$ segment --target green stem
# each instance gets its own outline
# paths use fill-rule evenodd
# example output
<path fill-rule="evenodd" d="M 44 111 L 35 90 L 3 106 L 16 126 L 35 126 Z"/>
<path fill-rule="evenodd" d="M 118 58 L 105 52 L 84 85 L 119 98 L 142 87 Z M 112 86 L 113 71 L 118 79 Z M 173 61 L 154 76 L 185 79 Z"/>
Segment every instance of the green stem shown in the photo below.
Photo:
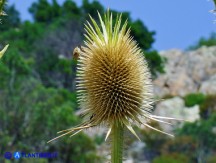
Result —
<path fill-rule="evenodd" d="M 118 122 L 115 122 L 112 127 L 111 134 L 112 139 L 111 142 L 111 163 L 122 163 L 123 151 L 123 125 Z"/>

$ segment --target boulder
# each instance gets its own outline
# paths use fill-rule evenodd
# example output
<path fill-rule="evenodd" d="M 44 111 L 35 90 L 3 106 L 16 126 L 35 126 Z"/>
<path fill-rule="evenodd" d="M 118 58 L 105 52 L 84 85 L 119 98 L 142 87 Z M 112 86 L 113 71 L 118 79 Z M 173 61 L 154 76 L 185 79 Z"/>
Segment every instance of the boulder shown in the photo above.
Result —
<path fill-rule="evenodd" d="M 200 118 L 199 113 L 199 105 L 196 105 L 192 107 L 185 107 L 184 100 L 180 97 L 176 96 L 176 97 L 159 102 L 156 106 L 156 108 L 154 112 L 154 115 L 166 117 L 170 117 L 180 119 L 186 120 L 192 122 L 193 122 L 199 119 Z M 164 120 L 171 123 L 173 125 L 168 125 L 163 123 L 159 123 L 161 127 L 165 132 L 172 133 L 173 129 L 174 129 L 182 125 L 183 123 L 183 121 L 168 120 Z"/>

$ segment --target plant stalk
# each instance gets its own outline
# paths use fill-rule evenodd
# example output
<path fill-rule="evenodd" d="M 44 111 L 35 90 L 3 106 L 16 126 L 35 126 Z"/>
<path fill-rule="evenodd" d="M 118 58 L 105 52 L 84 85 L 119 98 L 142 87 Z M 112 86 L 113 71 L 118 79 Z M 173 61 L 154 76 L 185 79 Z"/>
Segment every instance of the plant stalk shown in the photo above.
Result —
<path fill-rule="evenodd" d="M 111 134 L 111 163 L 122 163 L 123 157 L 123 136 L 124 128 L 122 124 L 118 122 L 115 122 L 112 127 Z"/>

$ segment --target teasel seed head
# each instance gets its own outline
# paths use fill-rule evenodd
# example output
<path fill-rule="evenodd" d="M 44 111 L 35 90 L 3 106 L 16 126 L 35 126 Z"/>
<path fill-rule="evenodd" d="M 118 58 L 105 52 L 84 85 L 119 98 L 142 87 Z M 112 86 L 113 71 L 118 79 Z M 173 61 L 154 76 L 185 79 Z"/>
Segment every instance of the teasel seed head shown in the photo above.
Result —
<path fill-rule="evenodd" d="M 90 16 L 91 23 L 87 22 L 85 25 L 85 46 L 80 49 L 75 49 L 74 53 L 79 53 L 78 62 L 77 79 L 78 99 L 81 109 L 83 109 L 83 115 L 88 117 L 86 121 L 74 128 L 72 128 L 58 132 L 63 134 L 49 141 L 52 141 L 62 136 L 72 133 L 72 136 L 85 129 L 100 125 L 105 125 L 109 127 L 106 137 L 107 138 L 111 132 L 113 124 L 117 123 L 120 125 L 125 126 L 139 139 L 132 127 L 132 124 L 142 124 L 151 129 L 173 136 L 165 132 L 159 130 L 147 124 L 148 120 L 153 120 L 164 123 L 171 124 L 160 119 L 167 119 L 176 120 L 175 118 L 171 118 L 156 116 L 152 115 L 154 99 L 153 98 L 153 90 L 151 76 L 145 59 L 142 51 L 130 35 L 130 29 L 127 29 L 127 20 L 122 24 L 121 15 L 118 15 L 114 23 L 112 15 L 108 10 L 103 20 L 99 12 L 98 14 L 100 23 L 99 24 Z"/>
<path fill-rule="evenodd" d="M 98 13 L 101 28 L 91 16 L 92 26 L 88 21 L 85 27 L 86 33 L 85 38 L 86 36 L 85 46 L 80 54 L 80 58 L 78 61 L 78 73 L 77 84 L 80 106 L 85 110 L 83 114 L 90 115 L 94 115 L 91 121 L 91 125 L 97 125 L 103 123 L 110 126 L 117 121 L 123 125 L 130 126 L 131 121 L 136 121 L 140 123 L 142 116 L 152 111 L 152 106 L 153 98 L 152 87 L 149 70 L 141 49 L 137 45 L 137 44 L 130 35 L 130 30 L 127 30 L 127 22 L 121 23 L 121 16 L 118 16 L 114 25 L 112 21 L 112 15 L 108 11 L 103 21 L 99 13 Z"/>

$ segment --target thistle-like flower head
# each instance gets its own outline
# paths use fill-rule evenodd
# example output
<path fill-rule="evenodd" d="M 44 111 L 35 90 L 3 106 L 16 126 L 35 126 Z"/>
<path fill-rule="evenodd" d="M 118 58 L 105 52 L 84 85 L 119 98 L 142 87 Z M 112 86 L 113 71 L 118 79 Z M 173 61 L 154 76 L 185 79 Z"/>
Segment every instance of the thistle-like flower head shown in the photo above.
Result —
<path fill-rule="evenodd" d="M 109 136 L 114 123 L 119 123 L 127 128 L 138 138 L 132 127 L 132 123 L 138 124 L 142 124 L 153 129 L 158 130 L 148 125 L 147 122 L 150 119 L 162 122 L 164 121 L 158 120 L 165 117 L 152 116 L 153 93 L 152 84 L 149 70 L 142 51 L 130 35 L 130 31 L 127 27 L 127 21 L 122 24 L 121 15 L 117 16 L 116 20 L 114 21 L 111 13 L 108 10 L 103 19 L 98 12 L 99 20 L 99 25 L 90 15 L 91 23 L 87 22 L 85 25 L 86 34 L 85 35 L 86 38 L 85 45 L 81 50 L 75 50 L 80 52 L 78 62 L 77 81 L 78 97 L 80 105 L 83 110 L 83 115 L 88 117 L 85 122 L 75 128 L 65 130 L 58 132 L 62 134 L 58 138 L 64 135 L 73 133 L 72 136 L 76 134 L 84 129 L 96 126 L 102 124 L 108 126 L 109 130 L 108 130 L 106 138 Z"/>
<path fill-rule="evenodd" d="M 121 20 L 121 16 L 118 16 L 115 23 L 113 23 L 112 16 L 108 11 L 103 21 L 99 13 L 100 27 L 91 17 L 92 25 L 88 22 L 85 26 L 86 32 L 86 40 L 85 45 L 79 59 L 78 75 L 78 79 L 77 83 L 81 108 L 85 109 L 85 114 L 93 116 L 90 122 L 93 125 L 97 125 L 102 123 L 106 124 L 110 127 L 114 123 L 119 122 L 131 129 L 130 124 L 133 120 L 141 124 L 141 118 L 148 115 L 152 109 L 152 86 L 149 71 L 141 50 L 130 35 L 130 31 L 126 29 L 127 25 L 127 21 L 122 24 Z"/>

